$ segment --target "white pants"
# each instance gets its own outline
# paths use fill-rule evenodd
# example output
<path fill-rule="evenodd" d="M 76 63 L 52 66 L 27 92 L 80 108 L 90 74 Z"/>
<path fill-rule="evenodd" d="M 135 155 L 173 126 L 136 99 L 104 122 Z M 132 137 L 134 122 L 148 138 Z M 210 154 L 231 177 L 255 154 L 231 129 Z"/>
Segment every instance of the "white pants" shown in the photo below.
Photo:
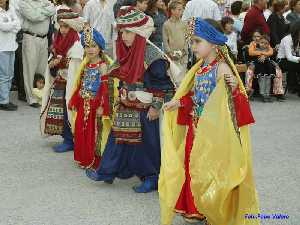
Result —
<path fill-rule="evenodd" d="M 44 75 L 48 62 L 48 41 L 47 37 L 43 38 L 35 37 L 28 34 L 24 34 L 23 41 L 22 57 L 23 61 L 23 68 L 24 84 L 27 100 L 29 104 L 37 103 L 39 101 L 32 95 L 34 77 L 36 73 Z"/>

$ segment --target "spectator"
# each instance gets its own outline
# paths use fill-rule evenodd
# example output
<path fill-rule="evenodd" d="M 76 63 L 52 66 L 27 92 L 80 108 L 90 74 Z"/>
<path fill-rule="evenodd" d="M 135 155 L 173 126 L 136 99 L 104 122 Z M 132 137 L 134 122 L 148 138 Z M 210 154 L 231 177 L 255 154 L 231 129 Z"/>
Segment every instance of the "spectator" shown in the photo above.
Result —
<path fill-rule="evenodd" d="M 241 1 L 235 1 L 231 6 L 231 11 L 232 17 L 234 21 L 233 27 L 235 31 L 235 32 L 240 33 L 242 31 L 243 25 L 244 22 L 239 18 L 240 15 L 242 10 L 242 6 L 243 2 Z"/>
<path fill-rule="evenodd" d="M 119 11 L 122 6 L 134 6 L 136 1 L 137 0 L 117 0 L 117 1 L 114 5 L 113 7 L 114 17 L 117 18 L 117 15 Z"/>
<path fill-rule="evenodd" d="M 164 2 L 161 0 L 149 0 L 147 15 L 151 16 L 154 22 L 155 31 L 154 31 L 150 37 L 150 41 L 151 41 L 161 49 L 163 48 L 163 40 L 162 33 L 163 25 L 167 19 L 167 18 L 163 10 Z"/>
<path fill-rule="evenodd" d="M 9 101 L 9 97 L 12 81 L 14 75 L 14 71 L 15 51 L 17 49 L 18 45 L 16 41 L 16 35 L 21 28 L 19 20 L 13 9 L 8 9 L 8 4 L 7 0 L 1 0 L 0 3 L 0 57 L 1 61 L 0 66 L 0 110 L 13 111 L 17 110 L 17 106 Z"/>
<path fill-rule="evenodd" d="M 17 87 L 18 93 L 18 98 L 21 102 L 22 101 L 26 102 L 26 95 L 24 87 L 23 67 L 22 60 L 22 43 L 23 35 L 21 29 L 17 34 L 17 39 L 18 47 L 16 51 L 15 52 L 15 56 L 14 75 L 14 82 Z M 9 7 L 14 10 L 15 10 L 17 16 L 20 22 L 21 25 L 23 23 L 21 14 L 20 16 L 19 7 L 19 0 L 10 0 L 9 3 Z"/>
<path fill-rule="evenodd" d="M 136 0 L 134 4 L 137 10 L 139 10 L 143 12 L 145 12 L 147 10 L 148 6 L 149 0 Z"/>
<path fill-rule="evenodd" d="M 267 9 L 264 10 L 264 15 L 266 22 L 272 13 L 273 11 L 273 0 L 269 0 L 267 3 Z"/>
<path fill-rule="evenodd" d="M 106 52 L 109 56 L 113 57 L 113 37 L 112 37 L 114 18 L 113 7 L 116 0 L 89 0 L 86 4 L 83 12 L 83 16 L 90 25 L 93 29 L 94 28 L 101 33 L 106 41 Z"/>
<path fill-rule="evenodd" d="M 266 9 L 267 4 L 267 0 L 254 0 L 253 2 L 254 4 L 248 12 L 245 18 L 244 25 L 243 30 L 242 28 L 241 36 L 242 40 L 246 43 L 248 43 L 251 41 L 251 37 L 253 33 L 256 29 L 261 29 L 264 33 L 269 35 L 270 34 L 270 30 L 266 21 L 263 14 L 264 9 Z"/>
<path fill-rule="evenodd" d="M 24 36 L 23 37 L 23 47 L 22 51 L 23 59 L 23 65 L 24 83 L 27 100 L 31 107 L 36 108 L 40 106 L 37 102 L 37 99 L 32 95 L 34 77 L 36 73 L 40 74 L 44 74 L 47 66 L 48 58 L 48 42 L 47 35 L 49 30 L 50 18 L 56 13 L 55 7 L 50 1 L 46 0 L 22 0 L 19 2 L 20 12 L 23 18 L 23 23 L 22 27 Z"/>
<path fill-rule="evenodd" d="M 272 102 L 272 100 L 270 96 L 271 85 L 271 81 L 272 77 L 274 77 L 276 73 L 276 70 L 274 65 L 270 57 L 272 57 L 274 53 L 272 48 L 270 45 L 270 38 L 266 35 L 262 35 L 259 39 L 257 38 L 252 38 L 256 41 L 251 42 L 250 46 L 249 47 L 249 55 L 253 57 L 254 57 L 253 66 L 254 64 L 254 73 L 258 78 L 260 94 L 262 97 L 263 102 Z"/>
<path fill-rule="evenodd" d="M 43 92 L 45 84 L 45 80 L 44 76 L 40 74 L 36 74 L 35 77 L 34 82 L 33 95 L 38 99 L 38 103 L 42 105 L 42 102 Z"/>
<path fill-rule="evenodd" d="M 300 0 L 291 0 L 290 2 L 290 6 L 291 12 L 287 15 L 286 19 L 291 23 L 293 23 L 299 20 L 300 20 Z"/>
<path fill-rule="evenodd" d="M 168 8 L 172 16 L 164 23 L 163 28 L 163 36 L 164 50 L 175 63 L 181 67 L 182 71 L 181 75 L 178 81 L 179 85 L 184 76 L 186 71 L 188 59 L 188 49 L 187 42 L 185 37 L 187 25 L 181 20 L 183 9 L 183 3 L 178 0 L 173 0 L 169 3 Z"/>
<path fill-rule="evenodd" d="M 279 62 L 279 64 L 283 71 L 288 73 L 287 80 L 288 90 L 292 93 L 296 93 L 300 96 L 299 76 L 300 72 L 300 20 L 298 20 L 298 21 L 291 25 L 291 34 L 288 35 L 281 40 L 277 57 Z"/>
<path fill-rule="evenodd" d="M 285 17 L 284 19 L 283 14 L 285 9 L 286 3 L 285 1 L 274 1 L 273 4 L 273 13 L 272 13 L 267 21 L 268 24 L 270 29 L 271 46 L 274 48 L 278 49 L 281 39 L 287 35 L 289 30 L 289 26 L 285 21 Z"/>
<path fill-rule="evenodd" d="M 250 7 L 250 4 L 247 2 L 243 2 L 242 7 L 242 11 L 239 17 L 242 22 L 244 23 L 245 18 L 248 11 Z"/>
<path fill-rule="evenodd" d="M 222 17 L 221 24 L 225 34 L 228 39 L 226 43 L 229 48 L 236 59 L 237 57 L 238 52 L 237 45 L 237 33 L 233 30 L 234 20 L 230 17 L 224 17 L 223 19 Z"/>
<path fill-rule="evenodd" d="M 187 20 L 191 19 L 193 17 L 199 17 L 203 19 L 213 19 L 217 21 L 220 21 L 221 19 L 221 13 L 218 6 L 216 2 L 212 0 L 192 0 L 188 2 L 187 2 L 185 10 L 184 9 L 182 20 L 186 21 Z"/>

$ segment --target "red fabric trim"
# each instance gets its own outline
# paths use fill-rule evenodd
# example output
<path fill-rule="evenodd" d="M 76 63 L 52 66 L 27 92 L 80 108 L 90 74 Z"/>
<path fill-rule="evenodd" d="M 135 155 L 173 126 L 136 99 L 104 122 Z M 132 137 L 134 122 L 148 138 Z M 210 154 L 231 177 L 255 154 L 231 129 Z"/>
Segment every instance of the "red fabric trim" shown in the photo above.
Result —
<path fill-rule="evenodd" d="M 178 110 L 177 124 L 178 123 L 180 125 L 188 125 L 192 119 L 192 115 L 191 115 L 194 104 L 192 98 L 193 93 L 191 92 L 189 92 L 189 93 L 180 99 L 181 106 Z"/>
<path fill-rule="evenodd" d="M 241 93 L 239 88 L 237 88 L 233 93 L 233 99 L 235 107 L 237 123 L 239 127 L 255 123 L 255 121 L 252 113 L 251 110 L 249 102 L 246 96 L 242 93 Z"/>
<path fill-rule="evenodd" d="M 106 74 L 105 76 L 102 76 L 101 80 L 102 78 L 101 90 L 100 90 L 102 98 L 101 103 L 102 108 L 103 106 L 103 116 L 108 116 L 110 115 L 109 98 L 109 92 L 108 81 L 108 77 Z"/>
<path fill-rule="evenodd" d="M 119 67 L 113 70 L 110 74 L 117 77 L 121 80 L 126 82 L 130 84 L 134 83 L 138 81 L 142 81 L 143 76 L 145 71 L 144 64 L 144 54 L 146 46 L 146 39 L 140 35 L 136 35 L 135 39 L 131 47 L 127 47 L 122 39 L 121 35 L 119 34 L 116 44 L 117 52 L 117 58 L 120 65 Z"/>
<path fill-rule="evenodd" d="M 77 111 L 79 107 L 80 94 L 79 93 L 81 85 L 79 85 L 75 92 L 73 94 L 70 100 L 69 99 L 68 108 L 71 109 L 75 108 Z"/>
<path fill-rule="evenodd" d="M 53 45 L 55 57 L 59 55 L 63 57 L 66 57 L 69 50 L 74 44 L 77 41 L 79 41 L 79 36 L 77 32 L 71 28 L 70 29 L 66 36 L 64 37 L 62 36 L 60 32 L 59 31 L 55 37 Z"/>
<path fill-rule="evenodd" d="M 185 175 L 186 177 L 185 182 L 182 188 L 181 193 L 178 199 L 175 207 L 176 211 L 180 211 L 182 213 L 187 217 L 192 218 L 202 218 L 205 216 L 197 210 L 194 200 L 194 197 L 191 189 L 191 185 L 190 164 L 190 159 L 191 151 L 193 146 L 194 138 L 194 136 L 193 123 L 191 119 L 188 124 L 188 130 L 185 142 Z"/>

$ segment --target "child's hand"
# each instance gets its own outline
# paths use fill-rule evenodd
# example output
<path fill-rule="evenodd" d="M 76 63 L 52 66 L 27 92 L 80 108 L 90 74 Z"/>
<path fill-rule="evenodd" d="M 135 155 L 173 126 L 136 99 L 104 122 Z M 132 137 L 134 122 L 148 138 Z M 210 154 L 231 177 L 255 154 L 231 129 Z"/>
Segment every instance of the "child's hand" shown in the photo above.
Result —
<path fill-rule="evenodd" d="M 180 101 L 178 100 L 173 100 L 169 102 L 168 102 L 163 105 L 163 109 L 167 111 L 173 111 L 179 108 L 180 106 Z"/>
<path fill-rule="evenodd" d="M 232 91 L 234 91 L 238 86 L 238 82 L 235 76 L 231 74 L 226 74 L 224 75 L 226 83 L 231 87 Z"/>
<path fill-rule="evenodd" d="M 61 58 L 58 59 L 57 57 L 56 59 L 52 59 L 49 64 L 49 68 L 52 68 L 56 66 L 60 63 L 61 59 Z"/>
<path fill-rule="evenodd" d="M 159 110 L 155 109 L 154 107 L 150 107 L 148 111 L 147 118 L 148 118 L 150 122 L 151 121 L 155 120 L 159 118 L 159 114 L 160 114 Z"/>
<path fill-rule="evenodd" d="M 104 111 L 103 107 L 99 107 L 97 110 L 97 114 L 99 117 L 103 115 L 103 111 Z"/>

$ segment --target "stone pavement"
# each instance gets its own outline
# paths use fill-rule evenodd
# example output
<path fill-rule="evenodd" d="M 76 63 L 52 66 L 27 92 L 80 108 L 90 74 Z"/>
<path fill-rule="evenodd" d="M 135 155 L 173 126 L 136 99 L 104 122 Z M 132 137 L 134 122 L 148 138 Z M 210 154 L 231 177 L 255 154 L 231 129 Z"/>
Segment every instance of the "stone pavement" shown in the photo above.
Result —
<path fill-rule="evenodd" d="M 0 225 L 159 225 L 159 206 L 157 193 L 143 194 L 134 194 L 131 187 L 139 181 L 135 178 L 127 181 L 117 181 L 112 186 L 98 182 L 93 182 L 86 178 L 83 170 L 79 169 L 72 161 L 73 153 L 57 154 L 51 151 L 51 146 L 60 141 L 60 138 L 44 139 L 40 137 L 38 124 L 39 110 L 30 108 L 24 103 L 18 102 L 19 108 L 18 112 L 0 112 L 0 200 Z M 261 225 L 300 225 L 300 98 L 292 96 L 286 103 L 268 103 L 252 102 L 253 110 L 257 123 L 253 126 L 252 131 L 254 166 L 258 191 L 260 198 L 261 211 L 265 214 L 280 213 L 289 215 L 289 220 L 263 220 Z M 186 225 L 179 216 L 174 222 L 174 225 Z"/>

